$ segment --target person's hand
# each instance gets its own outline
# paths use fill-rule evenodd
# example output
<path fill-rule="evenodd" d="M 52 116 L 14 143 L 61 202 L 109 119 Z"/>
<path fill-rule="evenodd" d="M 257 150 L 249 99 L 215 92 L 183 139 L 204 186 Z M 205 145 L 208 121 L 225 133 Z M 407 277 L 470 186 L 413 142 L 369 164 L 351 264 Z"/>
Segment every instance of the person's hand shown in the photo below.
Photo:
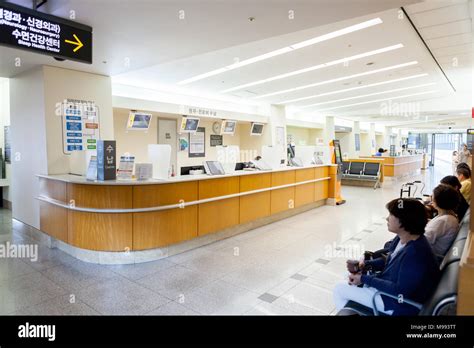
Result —
<path fill-rule="evenodd" d="M 358 274 L 349 274 L 349 283 L 350 285 L 354 285 L 356 286 L 362 284 L 361 279 L 361 273 L 356 273 Z"/>

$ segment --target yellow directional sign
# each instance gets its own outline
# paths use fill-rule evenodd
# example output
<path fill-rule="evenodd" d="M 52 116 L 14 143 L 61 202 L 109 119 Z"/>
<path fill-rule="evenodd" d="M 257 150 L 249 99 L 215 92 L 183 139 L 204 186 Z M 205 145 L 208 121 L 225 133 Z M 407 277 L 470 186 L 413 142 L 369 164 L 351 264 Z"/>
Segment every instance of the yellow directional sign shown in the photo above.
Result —
<path fill-rule="evenodd" d="M 78 51 L 80 48 L 84 46 L 82 42 L 80 40 L 76 35 L 77 34 L 73 34 L 73 38 L 74 37 L 76 41 L 66 40 L 64 41 L 67 43 L 72 44 L 78 46 L 72 51 L 74 52 Z"/>

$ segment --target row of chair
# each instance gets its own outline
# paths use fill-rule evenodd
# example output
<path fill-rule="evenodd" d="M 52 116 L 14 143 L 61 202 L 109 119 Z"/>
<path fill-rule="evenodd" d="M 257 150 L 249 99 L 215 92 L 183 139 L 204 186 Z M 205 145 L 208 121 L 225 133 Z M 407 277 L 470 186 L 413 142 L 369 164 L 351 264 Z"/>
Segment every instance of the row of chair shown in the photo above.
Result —
<path fill-rule="evenodd" d="M 405 303 L 415 306 L 420 310 L 419 315 L 425 316 L 456 315 L 456 309 L 458 290 L 459 265 L 467 238 L 470 230 L 470 213 L 468 209 L 460 225 L 457 235 L 451 246 L 440 265 L 441 276 L 438 284 L 431 296 L 424 304 L 417 303 L 406 299 Z M 343 309 L 337 315 L 360 315 L 364 316 L 379 315 L 385 315 L 376 311 L 352 301 L 349 301 Z M 378 291 L 373 298 L 374 304 L 376 296 L 382 295 L 391 297 L 397 299 L 396 296 Z"/>
<path fill-rule="evenodd" d="M 346 179 L 366 181 L 370 181 L 374 182 L 374 189 L 380 186 L 380 182 L 381 172 L 380 174 L 381 167 L 380 163 L 365 162 L 357 161 L 343 161 L 342 170 L 342 179 Z"/>

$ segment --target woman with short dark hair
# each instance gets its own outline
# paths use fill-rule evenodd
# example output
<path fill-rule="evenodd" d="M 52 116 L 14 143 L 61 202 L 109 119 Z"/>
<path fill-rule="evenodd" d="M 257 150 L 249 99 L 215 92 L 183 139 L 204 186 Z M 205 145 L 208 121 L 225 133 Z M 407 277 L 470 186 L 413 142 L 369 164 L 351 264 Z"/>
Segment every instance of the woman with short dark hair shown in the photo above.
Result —
<path fill-rule="evenodd" d="M 462 194 L 461 194 L 460 190 L 462 186 L 459 180 L 456 176 L 451 175 L 443 178 L 440 182 L 442 184 L 448 185 L 454 188 L 458 193 L 458 195 L 459 203 L 457 207 L 454 211 L 456 214 L 459 222 L 461 222 L 469 208 L 469 205 Z"/>
<path fill-rule="evenodd" d="M 397 235 L 390 245 L 389 253 L 386 259 L 382 257 L 364 262 L 376 271 L 380 270 L 380 274 L 371 275 L 359 273 L 349 274 L 349 284 L 343 283 L 337 285 L 334 290 L 334 301 L 338 310 L 342 309 L 348 301 L 355 301 L 367 307 L 373 308 L 373 297 L 377 291 L 383 291 L 396 297 L 396 299 L 383 295 L 375 297 L 375 304 L 379 311 L 391 315 L 417 315 L 418 309 L 402 302 L 404 298 L 423 304 L 428 298 L 438 282 L 439 274 L 438 264 L 429 243 L 423 234 L 427 221 L 424 205 L 420 201 L 410 198 L 401 198 L 390 201 L 386 206 L 389 213 L 387 220 L 388 230 Z M 361 283 L 364 287 L 358 287 Z"/>
<path fill-rule="evenodd" d="M 433 199 L 432 204 L 439 214 L 427 223 L 425 230 L 425 235 L 428 241 L 431 245 L 435 254 L 441 258 L 443 257 L 449 249 L 457 234 L 459 225 L 458 219 L 454 211 L 459 206 L 459 193 L 453 187 L 443 184 L 439 184 L 433 191 Z"/>

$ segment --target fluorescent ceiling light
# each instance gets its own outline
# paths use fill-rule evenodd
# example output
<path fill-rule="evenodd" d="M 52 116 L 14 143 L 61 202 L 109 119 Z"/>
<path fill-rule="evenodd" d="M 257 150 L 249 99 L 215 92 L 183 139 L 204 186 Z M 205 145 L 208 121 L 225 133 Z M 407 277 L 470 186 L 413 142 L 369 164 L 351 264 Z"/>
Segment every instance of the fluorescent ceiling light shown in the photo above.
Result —
<path fill-rule="evenodd" d="M 366 97 L 378 95 L 387 93 L 396 92 L 409 89 L 419 88 L 433 85 L 436 83 L 427 83 L 423 84 L 400 88 L 389 90 L 363 95 L 362 95 L 351 97 L 341 99 L 318 103 L 301 106 L 300 108 L 305 108 L 328 104 L 335 103 L 348 100 L 358 99 Z"/>
<path fill-rule="evenodd" d="M 316 110 L 317 112 L 324 111 L 333 110 L 348 107 L 362 105 L 366 104 L 375 103 L 383 101 L 398 99 L 415 96 L 438 92 L 436 91 L 438 90 L 433 90 L 429 91 L 423 92 L 407 95 L 406 95 L 395 97 L 386 98 L 375 100 L 363 102 L 351 104 L 331 108 Z"/>
<path fill-rule="evenodd" d="M 367 21 L 351 26 L 326 34 L 307 40 L 276 50 L 254 57 L 205 73 L 193 77 L 182 81 L 178 82 L 179 85 L 184 85 L 193 82 L 228 71 L 261 61 L 296 50 L 341 36 L 379 24 L 384 23 L 379 17 L 371 20 Z"/>
<path fill-rule="evenodd" d="M 413 65 L 418 64 L 418 61 L 412 61 L 410 62 L 396 65 L 361 73 L 351 75 L 334 79 L 324 81 L 320 82 L 288 89 L 266 94 L 255 97 L 252 99 L 258 99 L 266 97 L 271 96 L 292 92 L 309 88 L 322 85 L 331 83 L 345 80 L 350 79 L 357 77 L 369 75 L 377 73 L 391 70 Z"/>
<path fill-rule="evenodd" d="M 398 82 L 416 78 L 421 77 L 428 76 L 428 73 L 424 73 L 422 74 L 418 74 L 402 78 L 389 80 L 371 84 L 360 86 L 349 88 L 333 91 L 304 97 L 287 100 L 277 103 L 278 105 L 282 104 L 286 104 L 294 102 L 330 95 L 361 89 L 377 86 Z"/>
<path fill-rule="evenodd" d="M 363 58 L 383 53 L 404 47 L 403 44 L 398 44 L 389 46 L 379 49 L 352 56 L 339 59 L 325 63 L 294 71 L 287 73 L 274 76 L 269 78 L 256 81 L 248 83 L 224 90 L 220 93 L 226 93 L 248 87 L 262 84 L 281 79 L 316 70 L 328 67 Z"/>

